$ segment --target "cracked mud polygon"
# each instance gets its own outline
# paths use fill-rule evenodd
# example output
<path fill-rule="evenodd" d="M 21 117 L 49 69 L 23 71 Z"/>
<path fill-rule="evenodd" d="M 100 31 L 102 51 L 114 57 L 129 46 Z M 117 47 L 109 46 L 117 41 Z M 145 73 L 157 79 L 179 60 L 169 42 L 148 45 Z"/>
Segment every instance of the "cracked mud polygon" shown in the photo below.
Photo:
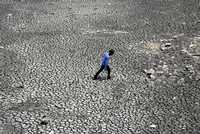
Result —
<path fill-rule="evenodd" d="M 200 134 L 200 33 L 200 0 L 36 0 L 0 0 L 0 134 Z M 110 64 L 111 70 L 111 80 L 105 80 L 95 81 L 91 79 L 100 66 L 100 58 L 102 51 L 113 48 L 115 51 Z M 103 79 L 107 74 L 105 70 L 101 75 Z"/>

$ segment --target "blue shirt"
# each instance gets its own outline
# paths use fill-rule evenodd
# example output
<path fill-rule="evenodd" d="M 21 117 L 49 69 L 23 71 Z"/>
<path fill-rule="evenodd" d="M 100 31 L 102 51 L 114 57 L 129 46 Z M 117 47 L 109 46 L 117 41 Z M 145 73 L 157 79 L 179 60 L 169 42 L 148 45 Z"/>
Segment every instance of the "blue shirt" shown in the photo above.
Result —
<path fill-rule="evenodd" d="M 110 57 L 108 52 L 104 52 L 103 57 L 102 55 L 101 65 L 103 65 L 107 66 L 109 63 L 109 61 Z"/>

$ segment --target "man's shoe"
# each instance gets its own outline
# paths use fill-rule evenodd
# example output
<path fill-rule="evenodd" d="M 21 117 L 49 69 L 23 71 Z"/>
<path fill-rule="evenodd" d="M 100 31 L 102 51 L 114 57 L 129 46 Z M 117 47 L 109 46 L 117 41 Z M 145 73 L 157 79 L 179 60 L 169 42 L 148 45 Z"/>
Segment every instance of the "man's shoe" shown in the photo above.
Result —
<path fill-rule="evenodd" d="M 109 77 L 108 75 L 107 79 L 111 79 L 110 75 Z"/>
<path fill-rule="evenodd" d="M 97 80 L 97 76 L 95 76 L 94 75 L 93 80 Z"/>

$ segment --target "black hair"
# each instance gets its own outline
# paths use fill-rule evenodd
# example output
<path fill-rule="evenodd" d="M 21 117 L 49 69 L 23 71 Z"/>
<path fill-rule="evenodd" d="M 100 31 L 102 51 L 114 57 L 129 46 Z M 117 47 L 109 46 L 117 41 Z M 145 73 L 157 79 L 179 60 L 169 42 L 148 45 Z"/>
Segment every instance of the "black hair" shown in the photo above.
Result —
<path fill-rule="evenodd" d="M 112 55 L 116 52 L 112 49 L 109 50 L 109 55 Z"/>

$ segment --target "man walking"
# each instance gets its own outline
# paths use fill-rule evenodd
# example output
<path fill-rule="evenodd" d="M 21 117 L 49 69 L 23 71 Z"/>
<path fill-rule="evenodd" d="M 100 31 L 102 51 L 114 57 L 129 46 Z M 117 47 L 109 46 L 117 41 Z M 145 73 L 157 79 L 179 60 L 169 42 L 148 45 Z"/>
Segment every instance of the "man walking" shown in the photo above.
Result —
<path fill-rule="evenodd" d="M 112 78 L 110 76 L 110 72 L 111 74 L 110 68 L 108 64 L 109 64 L 109 61 L 111 57 L 114 53 L 115 51 L 112 49 L 111 49 L 107 52 L 108 51 L 104 52 L 104 53 L 102 57 L 101 66 L 98 72 L 95 74 L 93 79 L 96 80 L 99 74 L 105 69 L 109 72 L 108 73 L 107 79 L 108 79 Z"/>

